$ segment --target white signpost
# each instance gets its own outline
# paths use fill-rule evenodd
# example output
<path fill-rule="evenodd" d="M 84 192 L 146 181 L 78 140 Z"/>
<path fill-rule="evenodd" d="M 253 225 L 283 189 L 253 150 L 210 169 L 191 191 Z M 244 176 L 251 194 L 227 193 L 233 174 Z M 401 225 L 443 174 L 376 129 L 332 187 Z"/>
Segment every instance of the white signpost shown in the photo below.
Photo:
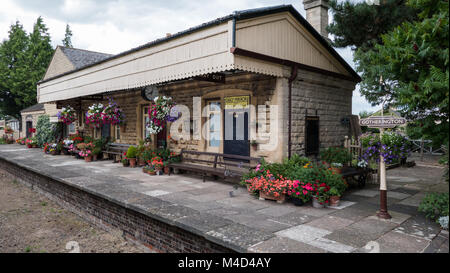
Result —
<path fill-rule="evenodd" d="M 388 116 L 371 116 L 371 117 L 359 120 L 359 124 L 362 126 L 366 126 L 370 128 L 380 128 L 380 141 L 383 134 L 384 128 L 394 128 L 395 126 L 402 125 L 406 124 L 406 119 L 400 117 Z M 387 210 L 387 193 L 386 172 L 386 168 L 383 156 L 382 156 L 380 152 L 380 166 L 379 170 L 380 180 L 380 210 L 377 214 L 378 217 L 384 219 L 388 219 L 392 218 Z"/>

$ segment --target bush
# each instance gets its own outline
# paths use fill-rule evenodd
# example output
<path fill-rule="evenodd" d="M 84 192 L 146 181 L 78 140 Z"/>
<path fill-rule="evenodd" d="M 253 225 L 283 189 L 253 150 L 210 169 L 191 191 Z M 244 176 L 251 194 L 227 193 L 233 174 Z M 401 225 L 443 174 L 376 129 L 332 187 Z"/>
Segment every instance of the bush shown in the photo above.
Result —
<path fill-rule="evenodd" d="M 322 151 L 321 151 L 320 155 L 321 159 L 322 160 L 328 163 L 336 163 L 345 164 L 351 162 L 352 159 L 352 155 L 347 149 L 339 147 L 329 147 Z"/>
<path fill-rule="evenodd" d="M 55 142 L 54 135 L 54 126 L 50 122 L 49 116 L 47 115 L 40 115 L 38 119 L 36 127 L 36 137 L 37 145 L 41 147 L 46 143 L 50 143 Z"/>
<path fill-rule="evenodd" d="M 127 154 L 126 152 L 126 157 L 129 158 L 136 158 L 137 152 L 137 151 L 136 147 L 132 146 L 131 145 L 128 149 Z"/>
<path fill-rule="evenodd" d="M 426 217 L 432 220 L 437 221 L 440 217 L 449 215 L 449 193 L 431 193 L 426 195 L 419 206 L 419 211 L 424 212 Z"/>

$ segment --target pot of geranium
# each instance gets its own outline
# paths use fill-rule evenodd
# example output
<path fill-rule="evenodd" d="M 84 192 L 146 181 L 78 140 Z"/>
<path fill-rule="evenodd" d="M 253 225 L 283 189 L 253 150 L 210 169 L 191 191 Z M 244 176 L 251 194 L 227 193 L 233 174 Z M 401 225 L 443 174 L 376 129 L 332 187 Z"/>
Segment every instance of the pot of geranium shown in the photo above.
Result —
<path fill-rule="evenodd" d="M 79 152 L 79 156 L 84 158 L 85 162 L 91 162 L 92 160 L 92 155 L 91 150 L 83 150 Z"/>
<path fill-rule="evenodd" d="M 121 161 L 121 162 L 123 165 L 123 167 L 128 167 L 130 164 L 127 158 L 123 158 Z"/>
<path fill-rule="evenodd" d="M 312 187 L 313 195 L 312 193 L 313 201 L 313 207 L 318 208 L 322 208 L 329 203 L 328 198 L 329 200 L 329 193 L 330 187 L 325 184 L 326 183 L 321 183 L 320 185 L 314 184 Z"/>
<path fill-rule="evenodd" d="M 164 164 L 161 157 L 157 156 L 151 159 L 151 165 L 155 170 L 157 174 L 160 174 L 163 168 Z"/>
<path fill-rule="evenodd" d="M 313 188 L 312 187 L 311 183 L 306 183 L 295 180 L 289 184 L 289 188 L 287 193 L 292 203 L 297 206 L 301 206 L 308 202 L 311 198 L 311 192 Z"/>
<path fill-rule="evenodd" d="M 135 168 L 136 166 L 136 154 L 137 152 L 136 147 L 132 146 L 130 146 L 127 151 L 126 156 L 126 158 L 128 158 L 130 165 L 131 168 Z"/>
<path fill-rule="evenodd" d="M 329 200 L 330 202 L 330 206 L 334 207 L 338 207 L 339 206 L 341 193 L 340 194 L 339 190 L 334 187 L 332 187 L 329 192 L 329 196 L 330 196 Z"/>
<path fill-rule="evenodd" d="M 168 161 L 164 161 L 163 164 L 163 166 L 164 174 L 168 174 L 166 175 L 170 174 L 170 170 L 169 163 Z"/>

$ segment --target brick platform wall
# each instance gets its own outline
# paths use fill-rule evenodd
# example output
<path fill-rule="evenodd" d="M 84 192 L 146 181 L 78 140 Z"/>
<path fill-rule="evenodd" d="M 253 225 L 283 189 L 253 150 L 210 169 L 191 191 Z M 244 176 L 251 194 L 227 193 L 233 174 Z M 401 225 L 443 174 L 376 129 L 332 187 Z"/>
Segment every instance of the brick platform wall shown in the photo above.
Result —
<path fill-rule="evenodd" d="M 205 253 L 218 252 L 225 253 L 234 251 L 209 241 L 204 238 L 177 227 L 172 226 L 149 217 L 136 211 L 126 208 L 100 197 L 35 172 L 23 168 L 0 158 L 0 167 L 15 177 L 21 182 L 47 197 L 67 209 L 77 214 L 83 218 L 96 225 L 108 230 L 113 229 L 118 229 L 123 232 L 125 236 L 142 244 L 155 252 L 164 252 L 177 253 L 181 252 L 196 253 Z"/>

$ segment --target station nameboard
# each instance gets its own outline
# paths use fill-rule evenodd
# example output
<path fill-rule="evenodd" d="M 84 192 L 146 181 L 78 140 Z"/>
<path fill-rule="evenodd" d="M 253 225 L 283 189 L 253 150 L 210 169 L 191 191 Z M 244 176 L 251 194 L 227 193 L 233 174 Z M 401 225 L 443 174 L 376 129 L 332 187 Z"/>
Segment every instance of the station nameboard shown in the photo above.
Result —
<path fill-rule="evenodd" d="M 359 124 L 362 126 L 367 126 L 370 128 L 394 128 L 394 127 L 399 125 L 403 125 L 407 122 L 405 118 L 390 116 L 371 116 L 371 117 L 359 120 Z"/>

